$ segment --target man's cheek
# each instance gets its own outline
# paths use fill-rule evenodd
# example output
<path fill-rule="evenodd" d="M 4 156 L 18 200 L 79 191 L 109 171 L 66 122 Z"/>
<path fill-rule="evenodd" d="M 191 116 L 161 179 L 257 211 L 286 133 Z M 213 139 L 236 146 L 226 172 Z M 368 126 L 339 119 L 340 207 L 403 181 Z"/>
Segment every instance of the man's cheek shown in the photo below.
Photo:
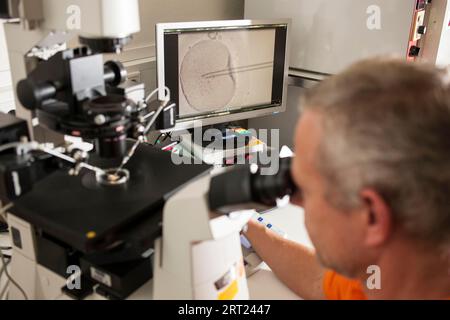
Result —
<path fill-rule="evenodd" d="M 295 206 L 301 207 L 304 208 L 304 202 L 302 196 L 299 194 L 295 194 L 295 195 L 291 197 L 290 202 Z"/>
<path fill-rule="evenodd" d="M 310 213 L 305 215 L 305 227 L 312 244 L 316 250 L 320 250 L 321 246 L 320 246 L 322 234 L 323 229 L 317 223 L 314 219 L 314 213 Z"/>
<path fill-rule="evenodd" d="M 307 231 L 310 235 L 314 235 L 315 234 L 315 230 L 314 215 L 314 211 L 310 209 L 305 206 L 305 226 Z"/>
<path fill-rule="evenodd" d="M 321 238 L 326 237 L 331 233 L 333 233 L 334 229 L 332 216 L 328 210 L 328 208 L 318 201 L 316 202 L 312 201 L 308 204 L 309 208 L 304 211 L 308 212 L 305 216 L 305 224 L 308 232 L 311 236 L 316 238 L 319 237 Z"/>

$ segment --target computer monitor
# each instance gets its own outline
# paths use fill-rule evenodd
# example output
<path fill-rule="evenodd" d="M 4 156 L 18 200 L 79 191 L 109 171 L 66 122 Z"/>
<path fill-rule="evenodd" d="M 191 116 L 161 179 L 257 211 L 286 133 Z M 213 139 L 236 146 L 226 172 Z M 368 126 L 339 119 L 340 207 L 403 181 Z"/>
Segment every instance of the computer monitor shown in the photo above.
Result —
<path fill-rule="evenodd" d="M 288 33 L 290 20 L 257 21 L 253 20 L 230 20 L 224 21 L 190 22 L 157 24 L 156 29 L 159 98 L 163 99 L 166 95 L 164 88 L 170 88 L 171 100 L 177 104 L 177 118 L 175 130 L 194 128 L 194 122 L 201 120 L 202 126 L 207 126 L 285 112 L 289 64 L 288 59 Z"/>

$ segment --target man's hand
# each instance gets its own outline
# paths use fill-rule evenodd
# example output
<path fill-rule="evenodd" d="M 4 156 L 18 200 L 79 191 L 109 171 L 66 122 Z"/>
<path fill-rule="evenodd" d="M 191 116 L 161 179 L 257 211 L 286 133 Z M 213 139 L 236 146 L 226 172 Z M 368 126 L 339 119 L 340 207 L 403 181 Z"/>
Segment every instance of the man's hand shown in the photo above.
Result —
<path fill-rule="evenodd" d="M 321 266 L 317 260 L 314 252 L 299 244 L 281 237 L 268 229 L 263 225 L 251 220 L 249 223 L 247 232 L 245 234 L 248 239 L 257 253 L 268 265 L 277 276 L 284 283 L 293 291 L 302 298 L 307 299 L 325 299 L 323 291 L 323 279 L 325 271 Z"/>

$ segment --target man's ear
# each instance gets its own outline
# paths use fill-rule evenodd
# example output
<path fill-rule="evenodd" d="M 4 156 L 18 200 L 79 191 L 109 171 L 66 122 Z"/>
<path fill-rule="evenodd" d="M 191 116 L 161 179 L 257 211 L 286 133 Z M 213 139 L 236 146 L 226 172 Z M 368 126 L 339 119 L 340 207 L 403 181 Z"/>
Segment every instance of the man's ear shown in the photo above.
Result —
<path fill-rule="evenodd" d="M 393 226 L 393 218 L 391 209 L 384 199 L 379 193 L 372 189 L 365 189 L 360 194 L 363 203 L 365 216 L 364 222 L 367 230 L 365 240 L 366 245 L 371 246 L 379 246 L 384 244 L 389 238 L 391 234 Z"/>

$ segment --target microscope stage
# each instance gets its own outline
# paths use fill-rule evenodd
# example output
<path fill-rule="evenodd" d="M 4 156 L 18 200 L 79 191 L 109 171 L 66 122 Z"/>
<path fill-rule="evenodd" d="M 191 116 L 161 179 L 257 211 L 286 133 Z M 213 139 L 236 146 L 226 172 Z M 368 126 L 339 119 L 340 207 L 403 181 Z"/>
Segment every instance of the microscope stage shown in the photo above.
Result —
<path fill-rule="evenodd" d="M 135 226 L 149 225 L 148 220 L 156 222 L 150 223 L 152 230 L 148 229 L 148 234 L 159 234 L 162 216 L 161 212 L 167 198 L 172 194 L 195 178 L 208 172 L 212 167 L 205 165 L 177 165 L 173 164 L 170 153 L 161 151 L 149 146 L 142 145 L 137 151 L 135 155 L 126 167 L 130 174 L 130 181 L 126 184 L 121 186 L 107 187 L 96 182 L 95 173 L 85 171 L 78 177 L 69 176 L 66 170 L 61 170 L 52 174 L 35 185 L 32 191 L 15 201 L 14 206 L 11 213 L 28 222 L 45 233 L 67 244 L 84 253 L 91 253 L 99 250 L 103 250 L 114 243 L 123 240 L 124 232 L 131 232 Z M 156 214 L 160 216 L 155 219 Z"/>

